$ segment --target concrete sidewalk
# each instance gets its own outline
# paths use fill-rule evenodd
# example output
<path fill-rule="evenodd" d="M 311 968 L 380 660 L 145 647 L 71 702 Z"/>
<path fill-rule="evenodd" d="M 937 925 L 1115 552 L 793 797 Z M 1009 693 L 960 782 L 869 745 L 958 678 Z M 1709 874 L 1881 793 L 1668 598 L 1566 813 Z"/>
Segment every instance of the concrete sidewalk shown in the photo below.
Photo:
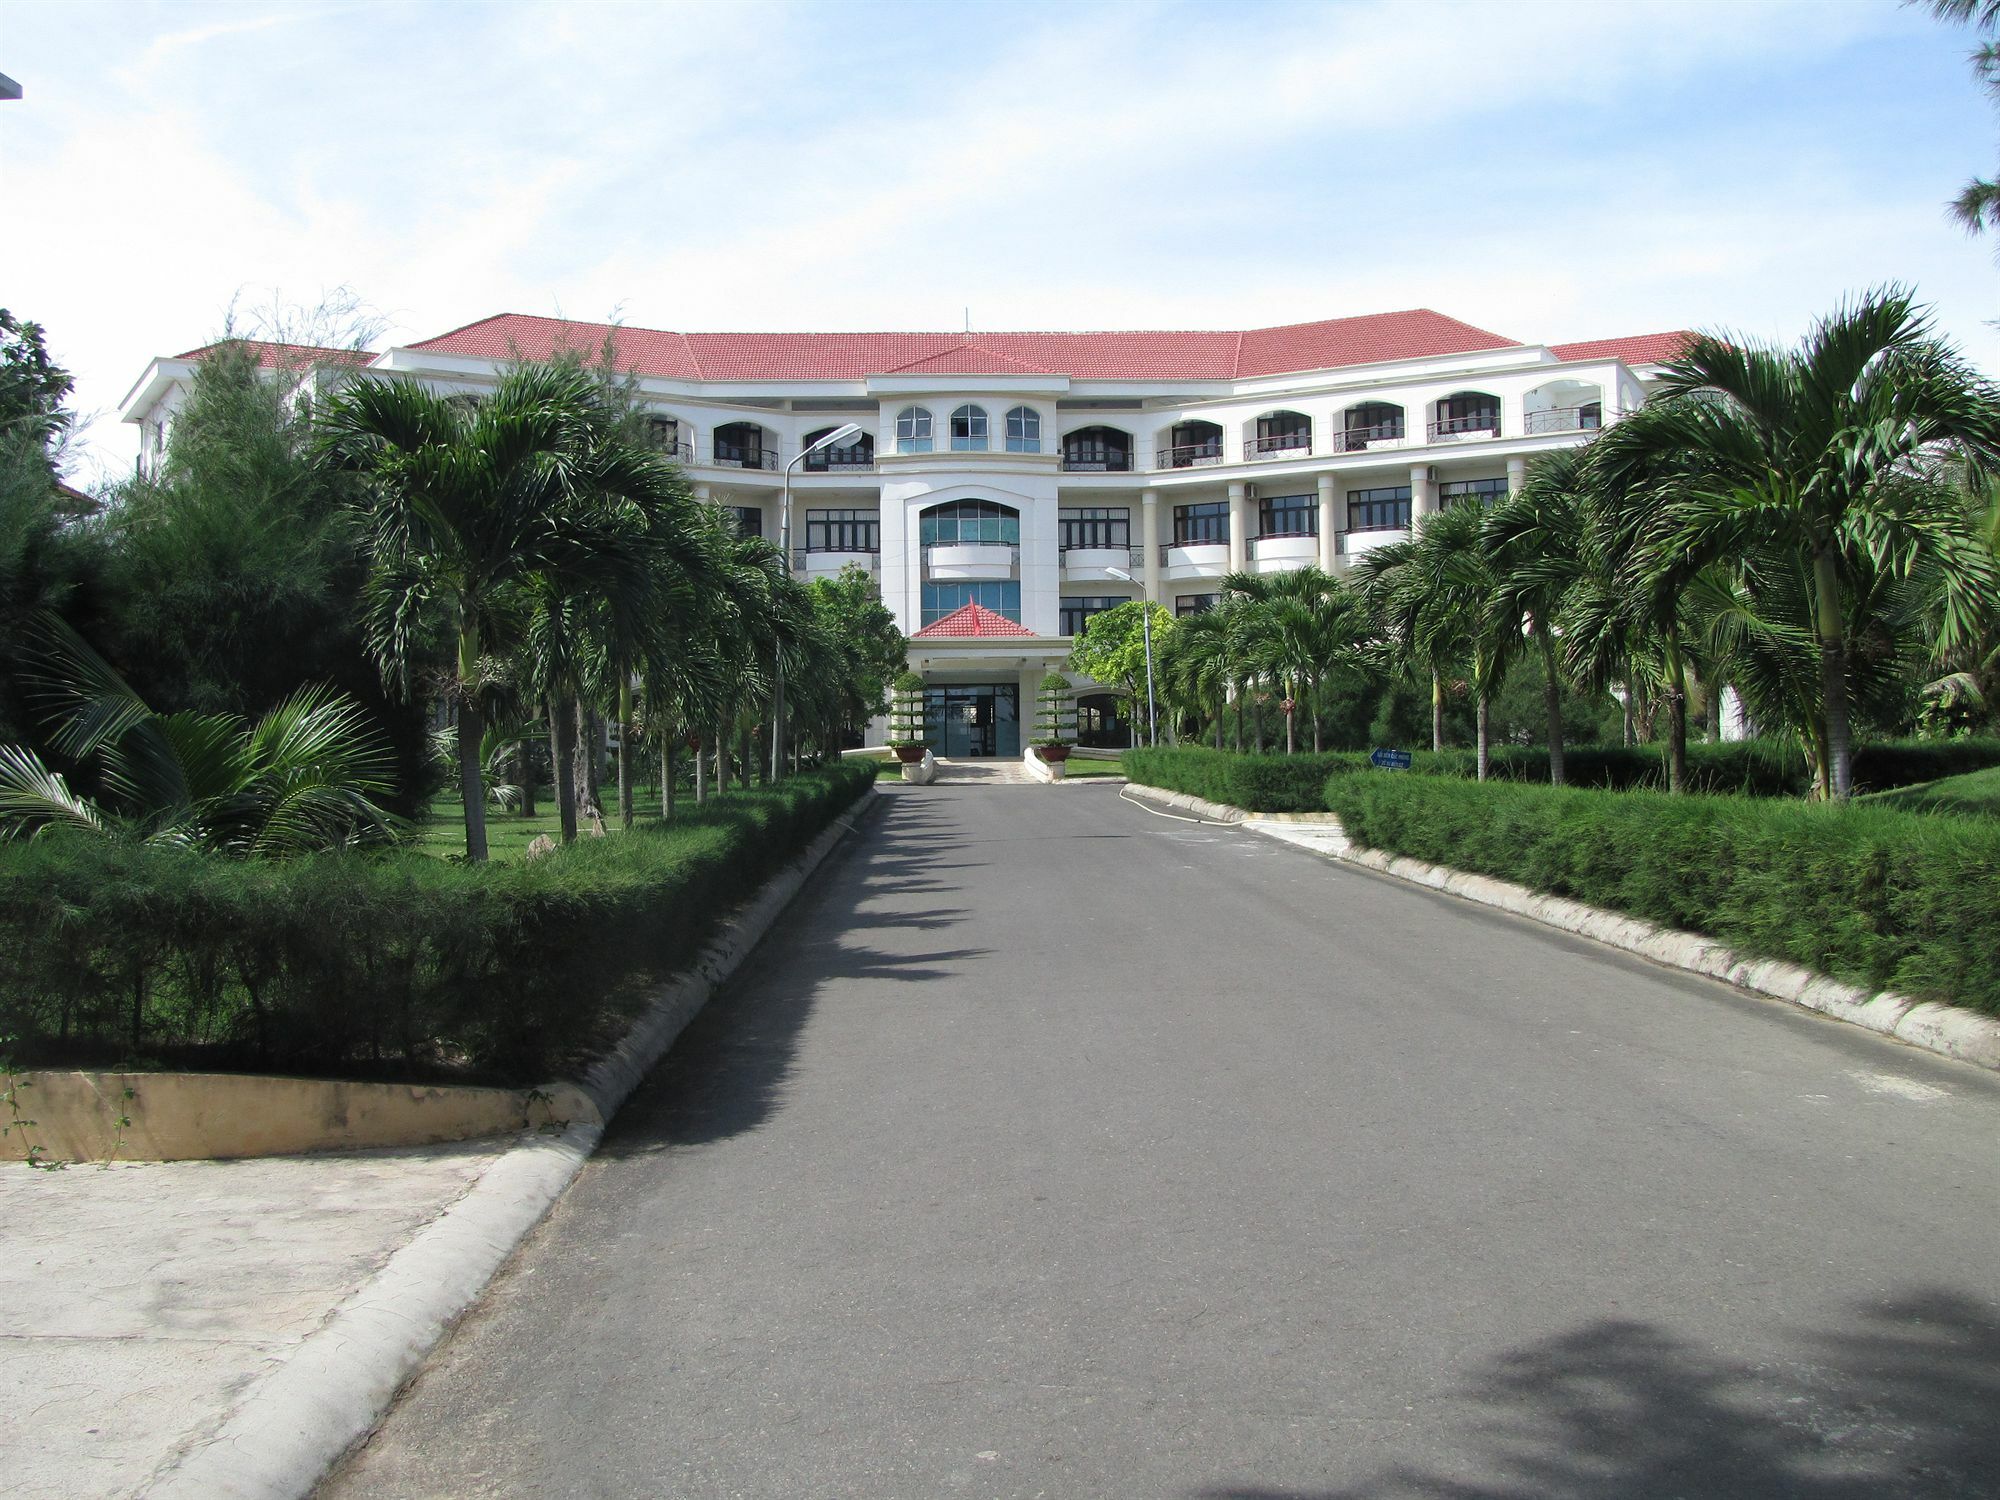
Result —
<path fill-rule="evenodd" d="M 467 1192 L 516 1140 L 510 1137 L 421 1148 L 245 1161 L 82 1165 L 51 1172 L 12 1162 L 0 1167 L 0 1398 L 14 1416 L 0 1458 L 0 1489 L 20 1500 L 95 1500 L 146 1494 L 154 1477 L 213 1436 L 253 1392 L 409 1241 Z"/>

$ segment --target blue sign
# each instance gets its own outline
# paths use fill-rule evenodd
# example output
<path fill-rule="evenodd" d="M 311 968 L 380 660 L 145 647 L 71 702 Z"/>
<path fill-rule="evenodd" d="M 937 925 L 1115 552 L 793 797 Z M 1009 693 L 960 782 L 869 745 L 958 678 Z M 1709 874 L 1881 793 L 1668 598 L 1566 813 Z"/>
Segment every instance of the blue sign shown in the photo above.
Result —
<path fill-rule="evenodd" d="M 1378 748 L 1371 751 L 1370 762 L 1375 768 L 1398 770 L 1407 770 L 1411 767 L 1412 759 L 1411 752 Z"/>

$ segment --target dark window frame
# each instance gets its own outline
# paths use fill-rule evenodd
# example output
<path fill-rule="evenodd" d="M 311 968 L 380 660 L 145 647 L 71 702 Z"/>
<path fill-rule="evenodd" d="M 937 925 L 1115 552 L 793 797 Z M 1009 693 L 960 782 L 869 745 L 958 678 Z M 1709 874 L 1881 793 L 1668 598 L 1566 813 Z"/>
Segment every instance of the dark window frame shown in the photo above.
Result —
<path fill-rule="evenodd" d="M 1408 530 L 1411 524 L 1412 491 L 1409 485 L 1351 490 L 1347 492 L 1347 531 L 1351 533 L 1388 530 Z"/>
<path fill-rule="evenodd" d="M 1228 544 L 1230 539 L 1230 507 L 1227 501 L 1199 502 L 1175 506 L 1173 520 L 1173 546 Z"/>
<path fill-rule="evenodd" d="M 857 507 L 809 508 L 805 513 L 805 551 L 812 552 L 880 553 L 880 511 Z"/>
<path fill-rule="evenodd" d="M 1318 536 L 1318 498 L 1316 493 L 1259 497 L 1259 538 Z"/>
<path fill-rule="evenodd" d="M 1081 548 L 1114 550 L 1130 548 L 1130 507 L 1100 506 L 1096 507 L 1061 507 L 1058 514 L 1059 551 Z"/>

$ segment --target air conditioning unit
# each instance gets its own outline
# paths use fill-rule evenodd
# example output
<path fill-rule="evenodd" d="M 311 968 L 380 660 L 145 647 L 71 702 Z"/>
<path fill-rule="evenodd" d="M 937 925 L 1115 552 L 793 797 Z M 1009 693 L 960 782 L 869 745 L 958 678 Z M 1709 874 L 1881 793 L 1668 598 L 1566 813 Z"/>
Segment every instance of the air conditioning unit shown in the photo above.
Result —
<path fill-rule="evenodd" d="M 1426 466 L 1424 473 L 1426 482 L 1432 484 L 1439 482 L 1440 476 L 1438 468 L 1434 466 Z"/>
<path fill-rule="evenodd" d="M 1259 493 L 1257 485 L 1253 483 L 1247 483 L 1243 486 L 1245 498 L 1253 500 L 1259 498 Z"/>

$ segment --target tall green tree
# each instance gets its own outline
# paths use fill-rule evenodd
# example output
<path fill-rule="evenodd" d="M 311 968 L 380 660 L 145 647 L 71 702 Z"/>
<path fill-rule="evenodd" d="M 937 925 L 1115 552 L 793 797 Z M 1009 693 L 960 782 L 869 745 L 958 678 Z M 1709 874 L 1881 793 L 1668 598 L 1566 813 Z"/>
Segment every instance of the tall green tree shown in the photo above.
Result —
<path fill-rule="evenodd" d="M 1961 505 L 1913 479 L 1921 462 L 1950 452 L 1979 472 L 2000 463 L 2000 395 L 1938 337 L 1907 291 L 1892 288 L 1869 293 L 1817 324 L 1795 351 L 1716 337 L 1698 337 L 1668 369 L 1658 397 L 1599 437 L 1594 454 L 1611 488 L 1652 493 L 1634 552 L 1634 576 L 1650 593 L 1682 590 L 1702 568 L 1771 547 L 1787 551 L 1805 566 L 1819 657 L 1820 703 L 1809 737 L 1823 748 L 1828 795 L 1845 800 L 1852 790 L 1849 672 L 1861 626 L 1847 606 L 1866 594 L 1871 576 L 1906 578 L 1926 567 L 1935 579 L 1939 649 L 1951 650 L 1975 632 L 2000 595 L 2000 574 L 1970 528 Z"/>

